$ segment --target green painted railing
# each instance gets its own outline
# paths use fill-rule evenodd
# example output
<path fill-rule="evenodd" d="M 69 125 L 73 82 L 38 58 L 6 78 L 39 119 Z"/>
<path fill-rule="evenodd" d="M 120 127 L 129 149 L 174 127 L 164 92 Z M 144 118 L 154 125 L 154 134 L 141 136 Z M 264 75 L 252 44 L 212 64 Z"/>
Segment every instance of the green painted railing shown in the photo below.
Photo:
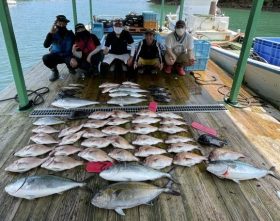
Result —
<path fill-rule="evenodd" d="M 246 29 L 245 34 L 244 42 L 243 42 L 240 55 L 235 73 L 231 90 L 230 95 L 228 99 L 226 99 L 226 102 L 234 106 L 238 106 L 238 102 L 237 99 L 241 86 L 243 80 L 250 51 L 253 40 L 254 35 L 256 30 L 256 26 L 257 20 L 261 12 L 261 10 L 264 0 L 253 0 L 253 4 L 248 21 Z"/>
<path fill-rule="evenodd" d="M 184 0 L 180 0 L 180 5 L 179 16 L 179 20 L 182 20 L 183 14 L 184 4 Z"/>
<path fill-rule="evenodd" d="M 8 6 L 6 0 L 2 0 L 4 1 L 0 1 L 0 19 L 5 41 L 9 59 L 10 61 L 12 71 L 18 95 L 19 101 L 19 110 L 23 110 L 27 109 L 31 106 L 29 101 L 28 98 L 22 69 L 19 56 L 18 50 L 14 33 L 11 19 Z"/>

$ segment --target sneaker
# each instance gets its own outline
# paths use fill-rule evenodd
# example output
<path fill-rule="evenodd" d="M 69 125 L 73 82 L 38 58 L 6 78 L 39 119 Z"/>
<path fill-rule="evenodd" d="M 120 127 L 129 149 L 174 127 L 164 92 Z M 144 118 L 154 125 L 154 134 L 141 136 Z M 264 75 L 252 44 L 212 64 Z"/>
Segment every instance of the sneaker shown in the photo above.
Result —
<path fill-rule="evenodd" d="M 166 65 L 164 68 L 164 72 L 167 74 L 171 74 L 172 72 L 172 66 L 170 65 Z"/>
<path fill-rule="evenodd" d="M 151 74 L 156 75 L 158 73 L 156 69 L 152 69 L 151 72 Z"/>
<path fill-rule="evenodd" d="M 75 75 L 76 73 L 75 69 L 71 68 L 68 68 L 70 74 Z"/>
<path fill-rule="evenodd" d="M 138 68 L 137 73 L 140 74 L 144 74 L 144 69 L 142 68 Z"/>
<path fill-rule="evenodd" d="M 176 69 L 178 73 L 178 75 L 183 76 L 186 74 L 182 66 L 177 65 L 176 68 Z"/>
<path fill-rule="evenodd" d="M 57 80 L 58 78 L 59 80 L 59 73 L 57 69 L 58 68 L 54 68 L 53 70 L 52 68 L 52 74 L 49 79 L 49 81 L 53 82 Z"/>

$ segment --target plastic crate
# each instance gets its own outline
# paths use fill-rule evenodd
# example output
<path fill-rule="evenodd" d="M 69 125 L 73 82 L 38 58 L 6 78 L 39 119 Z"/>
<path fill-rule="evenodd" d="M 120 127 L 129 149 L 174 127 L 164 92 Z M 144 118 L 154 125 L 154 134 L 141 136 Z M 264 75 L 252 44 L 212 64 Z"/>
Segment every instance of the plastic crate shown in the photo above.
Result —
<path fill-rule="evenodd" d="M 253 49 L 255 53 L 256 53 L 263 58 L 269 63 L 275 65 L 280 66 L 280 38 L 264 37 L 257 37 L 256 39 L 255 37 L 254 45 Z"/>
<path fill-rule="evenodd" d="M 103 23 L 99 22 L 96 22 L 92 23 L 92 25 L 93 29 L 92 27 L 92 33 L 96 35 L 99 40 L 101 40 L 104 34 L 104 28 Z"/>
<path fill-rule="evenodd" d="M 210 42 L 203 40 L 194 40 L 194 49 L 195 57 L 198 58 L 209 58 L 209 55 L 211 46 Z"/>
<path fill-rule="evenodd" d="M 185 67 L 185 70 L 188 71 L 203 71 L 207 68 L 208 58 L 196 58 L 196 61 L 194 65 L 193 66 L 189 66 Z"/>
<path fill-rule="evenodd" d="M 157 13 L 155 13 L 152 11 L 144 11 L 142 14 L 144 21 L 144 22 L 157 21 Z"/>
<path fill-rule="evenodd" d="M 207 67 L 211 45 L 210 42 L 203 40 L 195 40 L 194 43 L 194 52 L 196 61 L 194 65 L 192 66 L 185 67 L 185 70 L 188 71 L 202 71 L 206 69 Z"/>

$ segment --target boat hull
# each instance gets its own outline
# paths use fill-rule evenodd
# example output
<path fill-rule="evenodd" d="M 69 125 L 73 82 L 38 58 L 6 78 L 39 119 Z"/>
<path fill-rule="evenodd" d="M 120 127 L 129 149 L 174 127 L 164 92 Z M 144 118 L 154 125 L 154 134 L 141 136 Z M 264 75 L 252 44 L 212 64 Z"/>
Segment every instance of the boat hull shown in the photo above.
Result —
<path fill-rule="evenodd" d="M 266 100 L 275 105 L 279 108 L 280 106 L 280 67 L 264 63 L 250 59 L 248 60 L 245 72 L 244 81 L 248 87 L 261 97 Z M 238 55 L 224 49 L 216 47 L 217 46 L 212 46 L 210 52 L 210 58 L 217 64 L 233 76 L 235 72 L 236 67 L 239 56 Z"/>

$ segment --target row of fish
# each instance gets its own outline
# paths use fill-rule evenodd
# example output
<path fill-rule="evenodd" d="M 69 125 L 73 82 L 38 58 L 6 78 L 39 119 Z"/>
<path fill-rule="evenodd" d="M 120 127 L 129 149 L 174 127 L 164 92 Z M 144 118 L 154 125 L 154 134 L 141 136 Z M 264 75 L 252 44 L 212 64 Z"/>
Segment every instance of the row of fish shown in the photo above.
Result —
<path fill-rule="evenodd" d="M 147 95 L 142 93 L 146 93 L 149 91 L 141 89 L 139 85 L 135 83 L 127 81 L 128 82 L 123 82 L 122 84 L 108 83 L 104 83 L 99 86 L 102 90 L 102 94 L 108 93 L 108 94 L 111 99 L 107 101 L 107 104 L 111 104 L 123 106 L 127 105 L 140 103 L 144 101 L 147 101 L 146 96 Z"/>

